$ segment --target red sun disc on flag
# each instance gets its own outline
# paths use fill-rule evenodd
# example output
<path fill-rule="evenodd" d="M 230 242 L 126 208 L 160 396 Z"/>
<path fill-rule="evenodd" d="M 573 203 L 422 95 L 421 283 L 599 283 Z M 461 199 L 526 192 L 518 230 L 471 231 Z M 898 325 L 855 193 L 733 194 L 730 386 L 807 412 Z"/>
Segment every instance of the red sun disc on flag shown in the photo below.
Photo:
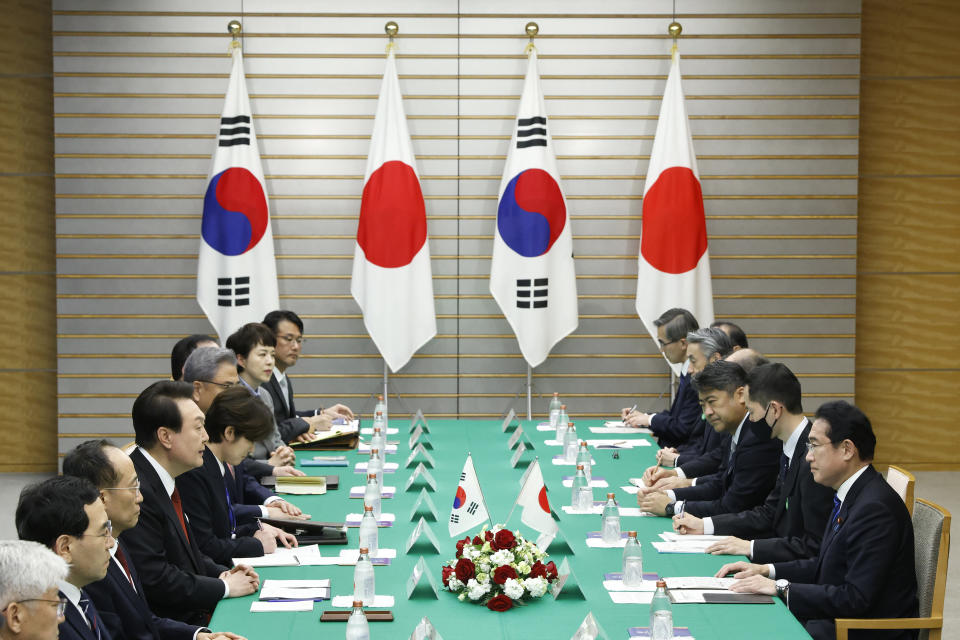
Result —
<path fill-rule="evenodd" d="M 549 514 L 551 513 L 546 490 L 545 486 L 541 488 L 538 497 L 538 501 L 540 506 L 542 510 Z"/>
<path fill-rule="evenodd" d="M 357 236 L 357 241 L 369 262 L 384 268 L 397 268 L 409 264 L 424 245 L 427 237 L 427 227 L 424 201 L 419 181 L 412 167 L 400 161 L 387 161 L 371 174 L 364 187 Z"/>
<path fill-rule="evenodd" d="M 649 265 L 664 273 L 679 274 L 694 269 L 707 249 L 707 236 L 702 195 L 700 183 L 689 167 L 670 167 L 662 172 L 644 197 L 642 207 L 642 231 L 640 252 Z"/>
<path fill-rule="evenodd" d="M 453 503 L 454 509 L 458 509 L 463 506 L 466 500 L 466 494 L 462 487 L 458 486 L 455 494 L 455 498 Z"/>

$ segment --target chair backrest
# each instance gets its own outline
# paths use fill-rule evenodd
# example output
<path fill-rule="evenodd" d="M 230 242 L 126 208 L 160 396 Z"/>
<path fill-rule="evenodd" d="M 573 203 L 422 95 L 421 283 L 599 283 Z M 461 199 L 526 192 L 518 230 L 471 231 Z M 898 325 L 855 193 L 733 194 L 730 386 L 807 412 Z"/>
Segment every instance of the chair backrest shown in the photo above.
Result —
<path fill-rule="evenodd" d="M 917 577 L 919 608 L 919 617 L 942 616 L 943 612 L 950 541 L 950 526 L 951 516 L 949 512 L 937 504 L 917 498 L 912 518 L 915 542 L 915 565 Z M 928 640 L 928 630 L 920 630 L 919 640 Z"/>
<path fill-rule="evenodd" d="M 915 478 L 913 474 L 902 468 L 894 465 L 890 465 L 887 471 L 886 479 L 889 485 L 894 488 L 903 500 L 910 514 L 913 515 L 914 503 Z"/>

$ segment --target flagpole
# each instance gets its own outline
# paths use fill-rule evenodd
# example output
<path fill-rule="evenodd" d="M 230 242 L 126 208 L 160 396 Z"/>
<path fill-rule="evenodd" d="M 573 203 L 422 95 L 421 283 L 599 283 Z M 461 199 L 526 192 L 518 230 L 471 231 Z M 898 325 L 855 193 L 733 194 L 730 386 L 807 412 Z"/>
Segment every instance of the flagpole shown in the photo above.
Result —
<path fill-rule="evenodd" d="M 383 391 L 384 405 L 387 410 L 387 414 L 389 417 L 388 394 L 388 366 L 386 361 L 384 358 L 383 365 Z"/>
<path fill-rule="evenodd" d="M 474 475 L 476 479 L 478 489 L 482 500 L 484 505 L 487 506 L 487 519 L 492 527 L 494 523 L 489 510 L 489 506 L 488 506 L 482 491 L 482 487 L 479 481 L 479 476 L 476 472 L 475 466 L 472 460 L 472 452 L 468 451 L 468 458 L 470 461 L 474 471 Z"/>
<path fill-rule="evenodd" d="M 527 415 L 526 419 L 529 421 L 532 420 L 532 370 L 531 366 L 527 364 L 526 380 L 527 394 Z"/>
<path fill-rule="evenodd" d="M 515 508 L 519 501 L 519 498 L 523 491 L 526 485 L 526 480 L 521 487 L 521 489 L 518 494 L 504 523 L 505 527 L 509 521 L 512 515 L 515 510 Z M 535 460 L 533 464 L 538 466 L 539 456 L 535 456 Z"/>

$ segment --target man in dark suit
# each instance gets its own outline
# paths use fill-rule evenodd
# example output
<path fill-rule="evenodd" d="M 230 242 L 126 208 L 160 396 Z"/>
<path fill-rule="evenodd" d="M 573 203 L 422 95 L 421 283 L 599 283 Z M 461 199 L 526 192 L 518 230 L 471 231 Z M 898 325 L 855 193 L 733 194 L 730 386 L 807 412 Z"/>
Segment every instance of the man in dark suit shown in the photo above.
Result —
<path fill-rule="evenodd" d="M 739 364 L 726 361 L 716 361 L 706 366 L 693 381 L 705 417 L 715 430 L 730 433 L 731 437 L 718 473 L 690 480 L 690 486 L 638 495 L 638 502 L 643 510 L 660 515 L 673 515 L 679 508 L 678 502 L 683 501 L 683 509 L 700 517 L 741 511 L 761 504 L 776 482 L 779 453 L 776 441 L 758 438 L 751 430 L 743 427 L 748 415 L 745 404 L 746 373 Z"/>
<path fill-rule="evenodd" d="M 64 560 L 40 543 L 24 540 L 1 540 L 0 545 L 0 634 L 1 640 L 35 640 L 57 638 L 58 624 L 64 621 L 64 613 L 68 602 L 59 597 L 59 583 L 66 579 L 68 568 Z"/>
<path fill-rule="evenodd" d="M 97 489 L 87 480 L 62 475 L 25 488 L 22 492 L 16 509 L 15 520 L 19 538 L 45 544 L 64 560 L 70 568 L 66 578 L 59 583 L 59 595 L 68 601 L 64 613 L 64 621 L 59 624 L 59 637 L 63 640 L 111 640 L 110 633 L 103 624 L 97 609 L 84 589 L 88 584 L 102 579 L 106 574 L 114 541 L 111 525 Z"/>
<path fill-rule="evenodd" d="M 661 447 L 672 447 L 685 443 L 701 414 L 696 393 L 690 386 L 690 375 L 686 372 L 687 348 L 687 335 L 699 328 L 696 318 L 686 309 L 672 308 L 663 313 L 653 323 L 656 328 L 661 351 L 670 364 L 683 364 L 676 394 L 672 405 L 667 411 L 649 414 L 629 408 L 622 409 L 622 416 L 627 426 L 648 427 L 657 438 Z"/>
<path fill-rule="evenodd" d="M 203 427 L 204 416 L 193 400 L 191 386 L 184 382 L 162 381 L 149 385 L 133 403 L 132 415 L 137 447 L 130 455 L 139 479 L 143 500 L 138 524 L 121 535 L 122 541 L 141 578 L 147 602 L 156 614 L 194 624 L 204 624 L 221 598 L 249 595 L 259 589 L 259 577 L 251 567 L 238 565 L 230 569 L 216 563 L 197 548 L 197 534 L 192 531 L 189 520 L 183 513 L 181 496 L 175 485 L 175 477 L 202 465 L 207 435 Z"/>
<path fill-rule="evenodd" d="M 293 388 L 286 371 L 297 364 L 302 347 L 304 326 L 302 320 L 295 312 L 287 310 L 275 310 L 264 316 L 263 323 L 276 335 L 275 364 L 271 378 L 263 385 L 272 398 L 274 415 L 281 434 L 287 442 L 293 439 L 309 440 L 312 433 L 317 430 L 330 430 L 333 418 L 344 417 L 351 420 L 355 417 L 349 407 L 339 403 L 325 409 L 321 407 L 314 410 L 296 411 Z"/>
<path fill-rule="evenodd" d="M 240 636 L 227 632 L 211 633 L 209 629 L 154 615 L 147 603 L 138 572 L 120 540 L 110 551 L 112 558 L 105 578 L 87 585 L 86 590 L 100 614 L 102 622 L 114 640 L 243 640 Z M 79 445 L 66 455 L 63 462 L 64 475 L 87 479 L 97 487 L 116 536 L 137 525 L 143 498 L 139 490 L 140 482 L 131 459 L 122 451 L 105 440 L 90 440 Z"/>
<path fill-rule="evenodd" d="M 876 439 L 869 421 L 859 409 L 843 401 L 833 401 L 819 407 L 809 435 L 807 459 L 816 482 L 835 490 L 834 506 L 827 523 L 818 555 L 812 558 L 763 565 L 739 562 L 726 565 L 717 573 L 719 577 L 733 572 L 737 580 L 730 590 L 780 596 L 813 637 L 818 640 L 835 638 L 835 618 L 917 617 L 918 607 L 912 522 L 904 502 L 872 465 Z M 884 631 L 850 632 L 850 638 L 905 640 L 918 637 L 916 630 Z"/>
<path fill-rule="evenodd" d="M 183 506 L 192 523 L 200 550 L 218 562 L 228 564 L 234 557 L 255 557 L 275 552 L 278 540 L 286 547 L 297 545 L 295 536 L 259 521 L 267 509 L 258 503 L 243 504 L 236 480 L 237 469 L 253 448 L 255 442 L 264 438 L 273 428 L 273 416 L 265 404 L 242 387 L 232 387 L 217 395 L 207 411 L 205 425 L 209 438 L 201 466 L 177 477 L 176 484 L 183 497 Z"/>
<path fill-rule="evenodd" d="M 780 363 L 771 363 L 756 368 L 749 374 L 746 391 L 746 405 L 754 422 L 747 423 L 759 437 L 772 437 L 782 441 L 782 453 L 776 485 L 763 504 L 739 513 L 723 514 L 702 519 L 687 513 L 674 518 L 674 529 L 683 534 L 711 534 L 731 536 L 709 547 L 706 552 L 716 554 L 745 555 L 757 563 L 777 562 L 814 557 L 818 552 L 827 518 L 832 506 L 832 490 L 815 482 L 806 459 L 806 445 L 812 424 L 803 416 L 801 383 L 786 366 Z"/>

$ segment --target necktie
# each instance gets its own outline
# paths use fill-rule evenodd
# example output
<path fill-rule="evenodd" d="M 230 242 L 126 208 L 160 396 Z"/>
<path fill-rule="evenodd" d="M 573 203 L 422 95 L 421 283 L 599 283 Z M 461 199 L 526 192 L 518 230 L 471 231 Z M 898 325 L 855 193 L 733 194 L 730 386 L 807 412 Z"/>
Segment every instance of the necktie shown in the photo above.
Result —
<path fill-rule="evenodd" d="M 115 553 L 115 557 L 120 563 L 123 568 L 127 578 L 131 585 L 134 586 L 134 583 L 123 549 L 118 546 L 118 547 Z"/>
<path fill-rule="evenodd" d="M 785 479 L 790 463 L 790 459 L 786 455 L 782 453 L 780 463 L 780 470 L 779 479 L 782 485 Z"/>
<path fill-rule="evenodd" d="M 182 504 L 178 488 L 175 488 L 171 496 L 171 501 L 180 522 L 183 531 L 188 542 L 191 540 L 187 529 L 182 507 Z"/>
<path fill-rule="evenodd" d="M 229 487 L 229 479 L 224 475 L 223 482 L 225 491 L 226 503 L 230 525 L 230 530 L 231 534 L 235 534 L 236 524 L 236 516 L 232 504 L 232 500 Z"/>
<path fill-rule="evenodd" d="M 833 526 L 831 527 L 836 528 L 836 520 L 838 516 L 841 506 L 841 501 L 835 494 L 834 499 L 834 507 L 831 513 L 830 517 L 828 521 L 828 526 Z"/>
<path fill-rule="evenodd" d="M 90 601 L 84 592 L 81 591 L 81 597 L 79 601 L 79 605 L 86 619 L 89 628 L 95 633 L 98 640 L 101 638 L 101 634 L 95 608 Z"/>
<path fill-rule="evenodd" d="M 737 444 L 731 438 L 726 471 L 725 469 L 725 475 L 728 475 L 732 473 L 734 464 L 734 455 Z"/>

